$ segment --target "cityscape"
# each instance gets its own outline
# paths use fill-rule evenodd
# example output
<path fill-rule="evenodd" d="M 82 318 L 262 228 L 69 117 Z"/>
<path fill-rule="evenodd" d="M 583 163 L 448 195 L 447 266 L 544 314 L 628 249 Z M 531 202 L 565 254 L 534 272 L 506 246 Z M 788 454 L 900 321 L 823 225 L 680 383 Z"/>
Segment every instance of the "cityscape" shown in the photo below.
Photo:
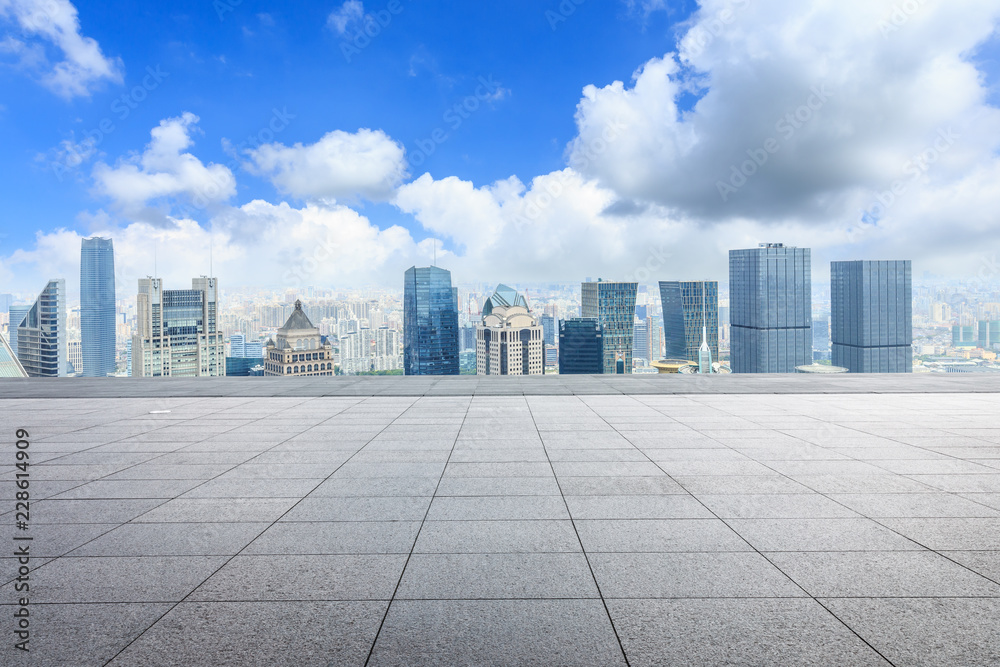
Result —
<path fill-rule="evenodd" d="M 692 280 L 643 284 L 589 279 L 581 284 L 548 284 L 525 289 L 456 282 L 448 270 L 437 266 L 405 270 L 403 290 L 223 290 L 217 277 L 192 278 L 191 289 L 170 288 L 157 278 L 139 279 L 133 299 L 115 281 L 113 239 L 91 238 L 82 240 L 79 296 L 66 293 L 65 279 L 52 279 L 32 302 L 20 295 L 0 294 L 0 331 L 5 377 L 241 377 L 260 376 L 453 375 L 821 373 L 959 373 L 1000 371 L 1000 288 L 985 284 L 936 282 L 914 287 L 910 260 L 831 262 L 829 283 L 813 288 L 810 249 L 771 243 L 731 252 L 729 283 Z"/>

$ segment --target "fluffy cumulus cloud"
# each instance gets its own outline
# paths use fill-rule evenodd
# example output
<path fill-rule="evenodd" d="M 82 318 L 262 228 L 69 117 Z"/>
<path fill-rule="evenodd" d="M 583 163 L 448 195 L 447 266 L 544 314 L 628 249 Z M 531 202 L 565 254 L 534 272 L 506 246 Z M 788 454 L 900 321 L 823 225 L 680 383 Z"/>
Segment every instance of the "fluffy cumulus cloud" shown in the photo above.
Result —
<path fill-rule="evenodd" d="M 991 171 L 1000 138 L 1000 112 L 988 105 L 982 75 L 968 56 L 993 34 L 1000 14 L 1000 5 L 989 0 L 969 0 L 959 13 L 945 4 L 926 2 L 897 3 L 850 0 L 791 4 L 778 0 L 704 0 L 675 52 L 643 64 L 630 82 L 587 87 L 577 110 L 578 137 L 569 148 L 569 160 L 584 173 L 627 199 L 655 203 L 705 224 L 746 220 L 773 224 L 779 220 L 818 228 L 834 224 L 845 230 L 882 225 L 924 230 L 928 200 L 947 195 L 965 179 L 979 180 L 979 170 Z M 990 185 L 983 194 L 993 201 L 1000 193 Z M 691 96 L 698 100 L 692 107 L 679 104 Z M 877 230 L 867 228 L 865 236 L 874 239 Z M 937 225 L 949 229 L 949 215 Z"/>
<path fill-rule="evenodd" d="M 163 215 L 148 208 L 158 201 L 178 202 L 199 209 L 210 209 L 232 198 L 236 193 L 236 180 L 230 169 L 224 165 L 204 163 L 187 150 L 194 144 L 192 136 L 200 119 L 190 112 L 179 117 L 166 119 L 151 131 L 151 140 L 143 152 L 122 159 L 113 167 L 102 162 L 95 165 L 93 172 L 96 193 L 111 199 L 115 207 L 129 216 L 162 219 Z"/>
<path fill-rule="evenodd" d="M 306 145 L 299 143 L 289 147 L 279 143 L 267 144 L 246 152 L 250 162 L 247 166 L 250 171 L 268 177 L 277 188 L 284 193 L 303 199 L 331 198 L 336 199 L 353 199 L 362 198 L 374 201 L 387 200 L 407 175 L 404 147 L 381 131 L 362 129 L 353 134 L 338 130 L 327 134 L 314 144 Z"/>
<path fill-rule="evenodd" d="M 343 35 L 351 24 L 363 18 L 365 14 L 363 4 L 360 0 L 349 0 L 342 4 L 339 8 L 330 13 L 327 20 L 328 27 L 339 34 Z"/>
<path fill-rule="evenodd" d="M 17 24 L 24 38 L 9 36 L 0 43 L 0 51 L 17 56 L 22 66 L 37 73 L 43 84 L 65 98 L 89 95 L 91 90 L 101 82 L 121 83 L 123 79 L 123 66 L 120 58 L 110 58 L 104 55 L 97 41 L 82 34 L 77 9 L 69 0 L 0 0 L 0 18 Z M 46 55 L 43 43 L 60 52 L 61 60 L 53 60 Z"/>

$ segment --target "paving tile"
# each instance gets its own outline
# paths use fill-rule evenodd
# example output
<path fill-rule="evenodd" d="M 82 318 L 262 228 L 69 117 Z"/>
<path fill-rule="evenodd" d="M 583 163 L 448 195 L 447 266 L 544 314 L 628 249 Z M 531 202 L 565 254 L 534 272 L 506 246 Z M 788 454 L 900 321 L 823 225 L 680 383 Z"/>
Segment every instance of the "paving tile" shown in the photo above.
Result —
<path fill-rule="evenodd" d="M 933 518 L 922 519 L 888 518 L 879 520 L 883 524 L 930 549 L 941 551 L 949 550 L 1000 550 L 1000 518 Z"/>
<path fill-rule="evenodd" d="M 273 522 L 290 509 L 296 501 L 294 498 L 178 498 L 166 502 L 134 519 L 134 523 L 179 523 L 220 522 L 255 523 Z"/>
<path fill-rule="evenodd" d="M 395 599 L 516 599 L 539 598 L 597 598 L 598 592 L 585 557 L 580 553 L 537 553 L 531 554 L 417 554 L 411 556 Z"/>
<path fill-rule="evenodd" d="M 237 553 L 266 528 L 268 523 L 166 523 L 162 524 L 129 524 L 123 525 L 72 551 L 72 556 L 130 556 L 231 555 Z"/>
<path fill-rule="evenodd" d="M 558 481 L 563 493 L 567 496 L 578 495 L 586 496 L 591 495 L 605 496 L 612 495 L 638 495 L 687 494 L 683 487 L 664 473 L 658 476 L 646 477 L 627 476 L 623 477 L 560 477 Z"/>
<path fill-rule="evenodd" d="M 438 483 L 437 478 L 425 477 L 403 477 L 357 478 L 350 479 L 334 477 L 323 482 L 317 486 L 309 493 L 309 497 L 347 497 L 370 496 L 432 496 Z"/>
<path fill-rule="evenodd" d="M 414 553 L 525 553 L 548 552 L 581 552 L 581 547 L 572 523 L 568 521 L 427 521 L 421 530 L 414 549 Z"/>
<path fill-rule="evenodd" d="M 1000 513 L 982 504 L 953 495 L 944 493 L 932 493 L 928 494 L 830 494 L 831 499 L 854 510 L 860 514 L 873 518 L 890 517 L 925 518 L 944 517 L 999 517 Z"/>
<path fill-rule="evenodd" d="M 14 537 L 31 537 L 30 552 L 33 557 L 59 557 L 117 528 L 119 524 L 103 523 L 69 524 L 31 524 L 28 531 L 17 530 L 12 522 L 0 524 L 0 537 L 5 545 L 14 545 Z M 12 555 L 15 547 L 9 546 L 10 554 L 3 555 Z"/>
<path fill-rule="evenodd" d="M 190 595 L 188 599 L 193 601 L 363 600 L 390 600 L 397 585 L 406 560 L 406 555 L 239 555 L 234 558 Z"/>
<path fill-rule="evenodd" d="M 838 519 L 732 519 L 728 521 L 729 526 L 759 551 L 864 551 L 921 550 L 922 546 L 869 519 L 859 518 Z"/>
<path fill-rule="evenodd" d="M 595 553 L 588 556 L 602 594 L 606 598 L 699 598 L 806 597 L 801 589 L 764 557 L 754 552 L 735 552 L 731 553 Z"/>
<path fill-rule="evenodd" d="M 678 475 L 673 478 L 687 491 L 697 496 L 702 495 L 733 495 L 778 494 L 813 493 L 809 488 L 789 478 L 777 475 L 733 476 L 687 476 Z"/>
<path fill-rule="evenodd" d="M 219 478 L 204 482 L 184 494 L 183 498 L 299 498 L 309 493 L 320 484 L 320 480 L 314 479 L 257 480 L 247 479 L 223 479 Z"/>
<path fill-rule="evenodd" d="M 810 518 L 839 518 L 858 517 L 857 513 L 830 499 L 819 494 L 765 494 L 743 495 L 705 495 L 699 494 L 696 499 L 721 518 L 775 519 Z"/>
<path fill-rule="evenodd" d="M 606 552 L 620 553 L 665 552 L 696 552 L 751 551 L 751 547 L 722 521 L 714 519 L 629 520 L 576 520 L 575 523 L 586 553 Z"/>
<path fill-rule="evenodd" d="M 29 665 L 33 667 L 64 667 L 70 663 L 75 667 L 102 667 L 152 625 L 170 608 L 171 604 L 149 604 L 124 603 L 120 604 L 35 604 L 31 606 L 30 650 L 28 656 L 14 649 L 6 640 L 0 649 L 0 661 L 7 665 Z M 6 606 L 3 612 L 5 616 L 12 607 Z"/>
<path fill-rule="evenodd" d="M 436 493 L 437 497 L 448 496 L 537 496 L 560 495 L 560 488 L 554 476 L 545 477 L 446 477 L 442 479 Z"/>
<path fill-rule="evenodd" d="M 131 520 L 166 502 L 164 499 L 100 499 L 64 500 L 48 499 L 33 504 L 31 516 L 33 524 L 102 523 L 123 523 Z"/>
<path fill-rule="evenodd" d="M 156 498 L 170 499 L 178 496 L 201 484 L 202 480 L 97 480 L 75 487 L 52 497 L 59 499 L 133 499 Z M 36 485 L 32 482 L 33 491 Z"/>
<path fill-rule="evenodd" d="M 48 563 L 31 575 L 31 602 L 37 603 L 178 602 L 206 579 L 226 561 L 226 557 L 185 556 L 148 558 L 130 557 L 63 557 Z M 17 597 L 12 584 L 2 587 L 10 600 Z"/>
<path fill-rule="evenodd" d="M 820 599 L 823 604 L 860 636 L 894 664 L 918 667 L 938 667 L 944 665 L 971 667 L 989 667 L 1000 662 L 1000 599 Z"/>
<path fill-rule="evenodd" d="M 387 554 L 410 553 L 420 527 L 420 521 L 396 521 L 392 522 L 280 522 L 270 527 L 245 549 L 246 554 Z"/>
<path fill-rule="evenodd" d="M 942 555 L 995 582 L 1000 583 L 1000 551 L 941 551 Z"/>
<path fill-rule="evenodd" d="M 431 502 L 430 496 L 360 497 L 316 497 L 310 496 L 299 501 L 291 511 L 281 519 L 282 522 L 341 521 L 420 521 L 424 519 Z"/>
<path fill-rule="evenodd" d="M 503 520 L 570 519 L 565 503 L 561 497 L 555 496 L 486 496 L 482 497 L 435 497 L 431 505 L 426 519 L 436 521 L 467 520 L 489 521 Z"/>
<path fill-rule="evenodd" d="M 824 665 L 849 667 L 872 666 L 889 667 L 888 663 L 815 601 L 799 599 L 715 599 L 711 600 L 608 600 L 608 608 L 632 667 L 671 665 L 714 667 L 718 665 L 764 665 L 778 667 L 799 667 L 803 665 Z"/>
<path fill-rule="evenodd" d="M 699 500 L 687 495 L 665 495 L 661 496 L 643 495 L 617 495 L 613 496 L 567 496 L 566 500 L 574 520 L 589 519 L 710 519 L 714 516 Z"/>
<path fill-rule="evenodd" d="M 612 667 L 626 664 L 605 609 L 599 600 L 407 601 L 398 600 L 392 604 L 369 663 L 374 667 L 420 667 L 434 665 L 549 666 L 554 665 Z"/>
<path fill-rule="evenodd" d="M 193 665 L 267 665 L 277 667 L 327 667 L 331 665 L 363 665 L 387 607 L 387 602 L 299 602 L 185 602 L 175 608 L 108 666 L 115 667 L 146 665 L 153 667 L 187 667 Z"/>
<path fill-rule="evenodd" d="M 774 564 L 809 593 L 815 597 L 1000 597 L 1000 586 L 933 552 L 837 552 L 815 553 L 779 553 L 765 554 Z"/>

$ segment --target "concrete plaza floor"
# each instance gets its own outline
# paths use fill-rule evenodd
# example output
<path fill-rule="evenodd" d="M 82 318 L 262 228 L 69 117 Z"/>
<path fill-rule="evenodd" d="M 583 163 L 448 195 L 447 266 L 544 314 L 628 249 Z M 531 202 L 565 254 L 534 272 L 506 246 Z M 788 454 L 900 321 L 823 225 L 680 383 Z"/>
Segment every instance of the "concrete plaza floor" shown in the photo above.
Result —
<path fill-rule="evenodd" d="M 566 389 L 572 381 L 551 382 L 552 391 L 453 391 L 337 393 L 336 379 L 290 396 L 239 395 L 249 384 L 157 397 L 155 383 L 132 384 L 144 398 L 114 398 L 110 382 L 82 392 L 73 382 L 0 384 L 0 539 L 4 539 L 0 591 L 0 664 L 37 666 L 348 665 L 812 665 L 1000 665 L 1000 397 L 977 377 L 930 394 L 931 385 L 876 378 L 845 388 L 843 381 L 812 377 L 786 385 L 731 382 L 729 394 L 694 385 L 692 394 L 647 391 L 645 381 L 601 394 Z M 14 650 L 17 566 L 14 536 L 31 535 L 30 654 Z M 30 432 L 30 529 L 15 529 L 15 431 Z"/>

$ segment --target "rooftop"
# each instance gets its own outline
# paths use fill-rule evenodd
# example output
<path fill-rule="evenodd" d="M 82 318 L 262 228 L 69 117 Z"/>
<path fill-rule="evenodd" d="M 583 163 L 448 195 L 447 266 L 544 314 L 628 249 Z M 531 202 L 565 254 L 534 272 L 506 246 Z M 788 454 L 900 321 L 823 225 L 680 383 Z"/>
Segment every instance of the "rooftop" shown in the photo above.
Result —
<path fill-rule="evenodd" d="M 159 380 L 12 380 L 0 382 L 5 480 L 14 479 L 14 429 L 30 431 L 30 529 L 16 531 L 12 482 L 6 481 L 4 532 L 31 537 L 31 660 L 3 642 L 3 664 L 60 665 L 653 665 L 995 665 L 1000 657 L 1000 380 L 987 376 L 653 376 L 382 378 Z M 2 558 L 4 605 L 15 604 L 16 558 Z"/>

